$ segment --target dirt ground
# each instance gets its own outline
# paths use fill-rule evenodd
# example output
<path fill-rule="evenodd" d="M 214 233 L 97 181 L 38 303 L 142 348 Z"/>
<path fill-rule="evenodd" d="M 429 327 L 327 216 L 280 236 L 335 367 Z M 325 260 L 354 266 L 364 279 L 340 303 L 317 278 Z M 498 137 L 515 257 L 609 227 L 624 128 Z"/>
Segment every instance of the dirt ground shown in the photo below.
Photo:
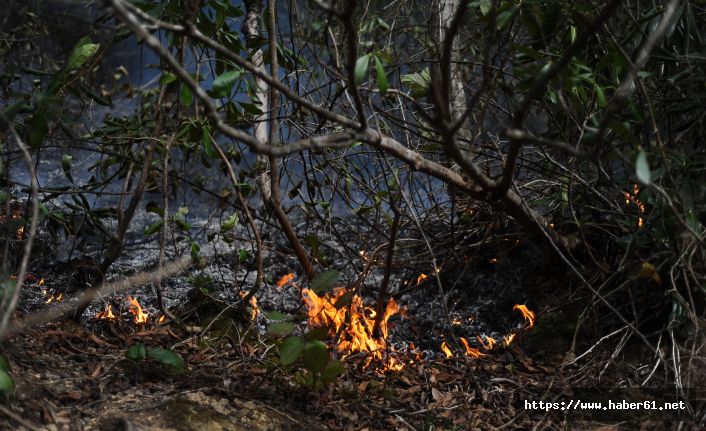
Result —
<path fill-rule="evenodd" d="M 11 430 L 312 430 L 383 430 L 589 429 L 603 431 L 625 429 L 677 429 L 675 422 L 573 421 L 572 417 L 524 410 L 524 400 L 546 399 L 546 388 L 564 384 L 565 373 L 559 363 L 533 361 L 522 349 L 522 344 L 475 359 L 460 357 L 421 361 L 407 355 L 405 370 L 383 374 L 363 369 L 354 357 L 347 360 L 347 370 L 336 383 L 321 391 L 307 390 L 296 370 L 284 370 L 277 365 L 276 346 L 262 339 L 244 337 L 234 346 L 235 339 L 211 335 L 182 334 L 175 326 L 152 324 L 133 329 L 93 327 L 68 322 L 52 324 L 15 337 L 6 344 L 4 353 L 10 362 L 17 391 L 0 410 L 0 428 Z M 153 361 L 135 362 L 125 358 L 127 347 L 138 342 L 151 346 L 171 347 L 187 361 L 188 369 L 184 372 L 171 371 Z M 695 423 L 684 423 L 680 429 L 698 429 Z"/>

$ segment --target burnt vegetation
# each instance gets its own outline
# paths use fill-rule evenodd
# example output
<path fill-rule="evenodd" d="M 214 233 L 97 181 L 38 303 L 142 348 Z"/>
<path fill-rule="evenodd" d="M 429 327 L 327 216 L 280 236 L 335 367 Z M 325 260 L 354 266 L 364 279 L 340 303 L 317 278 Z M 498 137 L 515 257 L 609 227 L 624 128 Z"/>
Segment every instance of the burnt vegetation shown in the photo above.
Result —
<path fill-rule="evenodd" d="M 654 429 L 702 429 L 706 420 L 703 398 L 706 375 L 706 146 L 706 9 L 701 0 L 564 2 L 552 0 L 411 1 L 105 0 L 98 2 L 4 0 L 0 15 L 0 243 L 3 255 L 0 294 L 0 425 L 17 429 L 496 429 L 596 429 L 605 422 Z M 560 402 L 577 393 L 595 400 L 682 401 L 684 407 L 674 412 L 627 411 L 606 415 L 526 409 L 525 400 Z"/>

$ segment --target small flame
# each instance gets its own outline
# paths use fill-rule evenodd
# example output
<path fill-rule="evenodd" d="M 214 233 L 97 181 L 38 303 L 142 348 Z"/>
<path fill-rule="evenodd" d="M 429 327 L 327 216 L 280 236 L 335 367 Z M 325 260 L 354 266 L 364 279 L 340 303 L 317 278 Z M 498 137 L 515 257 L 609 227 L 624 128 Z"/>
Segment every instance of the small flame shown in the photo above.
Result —
<path fill-rule="evenodd" d="M 113 312 L 111 304 L 108 304 L 105 309 L 105 310 L 100 312 L 95 315 L 96 319 L 107 320 L 113 320 L 117 319 Z"/>
<path fill-rule="evenodd" d="M 291 282 L 293 281 L 295 277 L 295 273 L 290 273 L 281 277 L 277 283 L 277 285 L 278 289 L 282 289 L 285 285 L 290 284 L 295 284 Z"/>
<path fill-rule="evenodd" d="M 499 261 L 498 260 L 497 258 L 490 258 L 489 261 L 489 263 L 494 264 L 495 264 Z"/>
<path fill-rule="evenodd" d="M 492 350 L 496 344 L 496 340 L 493 338 L 488 336 L 480 337 L 482 336 L 477 336 L 478 341 L 480 342 L 482 347 L 486 350 Z"/>
<path fill-rule="evenodd" d="M 20 226 L 17 230 L 16 232 L 16 236 L 17 240 L 21 240 L 24 239 L 25 230 L 24 226 Z"/>
<path fill-rule="evenodd" d="M 257 298 L 253 295 L 250 299 L 250 304 L 252 308 L 252 313 L 251 320 L 256 320 L 257 316 L 258 316 L 260 311 L 258 306 L 257 303 Z"/>
<path fill-rule="evenodd" d="M 158 323 L 158 324 L 162 324 L 166 322 L 166 316 L 163 315 L 159 318 Z"/>
<path fill-rule="evenodd" d="M 516 335 L 515 333 L 510 333 L 512 334 L 506 335 L 502 338 L 506 346 L 509 346 L 513 341 Z"/>
<path fill-rule="evenodd" d="M 451 358 L 453 355 L 451 350 L 446 342 L 447 341 L 443 341 L 441 345 L 441 350 L 443 351 L 447 358 Z"/>
<path fill-rule="evenodd" d="M 249 303 L 251 307 L 251 313 L 250 320 L 255 321 L 260 312 L 259 308 L 257 304 L 257 299 L 254 295 L 249 299 Z M 243 298 L 248 294 L 245 292 L 241 291 L 240 293 L 240 297 Z"/>
<path fill-rule="evenodd" d="M 424 280 L 428 278 L 428 275 L 424 274 L 426 273 L 422 273 L 418 276 L 416 284 L 418 285 Z"/>
<path fill-rule="evenodd" d="M 148 318 L 149 314 L 143 310 L 141 306 L 137 300 L 132 297 L 128 296 L 128 300 L 130 303 L 129 310 L 134 316 L 134 324 L 143 324 L 147 323 Z"/>
<path fill-rule="evenodd" d="M 525 319 L 528 323 L 530 328 L 534 327 L 535 317 L 535 313 L 527 308 L 524 304 L 520 305 L 521 304 L 515 304 L 513 308 L 513 310 L 519 310 L 522 314 Z"/>
<path fill-rule="evenodd" d="M 459 338 L 463 345 L 466 350 L 466 355 L 471 357 L 474 358 L 479 358 L 485 355 L 477 349 L 472 347 L 466 339 L 462 337 Z"/>
<path fill-rule="evenodd" d="M 454 318 L 451 323 L 453 326 L 457 326 L 461 325 L 461 320 L 458 318 Z"/>
<path fill-rule="evenodd" d="M 44 302 L 47 304 L 49 304 L 53 302 L 59 302 L 63 300 L 63 293 L 59 293 L 58 295 L 53 294 Z"/>
<path fill-rule="evenodd" d="M 625 199 L 626 206 L 632 203 L 638 206 L 640 214 L 638 217 L 638 228 L 641 228 L 644 224 L 644 219 L 643 217 L 646 211 L 646 205 L 641 201 L 637 197 L 640 191 L 639 187 L 636 183 L 633 187 L 633 191 L 632 194 L 628 192 L 623 192 Z"/>

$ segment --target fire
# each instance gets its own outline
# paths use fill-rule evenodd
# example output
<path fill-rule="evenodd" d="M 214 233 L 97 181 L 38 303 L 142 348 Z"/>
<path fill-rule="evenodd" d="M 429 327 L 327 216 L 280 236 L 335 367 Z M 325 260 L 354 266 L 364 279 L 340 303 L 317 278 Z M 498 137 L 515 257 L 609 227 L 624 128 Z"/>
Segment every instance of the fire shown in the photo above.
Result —
<path fill-rule="evenodd" d="M 485 350 L 492 350 L 495 344 L 496 344 L 496 340 L 493 338 L 488 336 L 480 337 L 482 336 L 477 336 L 477 338 L 481 345 Z"/>
<path fill-rule="evenodd" d="M 513 308 L 513 310 L 519 310 L 522 314 L 525 319 L 528 323 L 528 328 L 530 328 L 534 327 L 535 317 L 535 313 L 527 308 L 525 305 L 515 304 Z"/>
<path fill-rule="evenodd" d="M 252 308 L 252 313 L 251 320 L 256 320 L 257 316 L 258 316 L 260 311 L 258 306 L 257 303 L 257 298 L 253 295 L 250 299 L 250 304 Z"/>
<path fill-rule="evenodd" d="M 117 319 L 113 312 L 111 304 L 108 304 L 105 309 L 105 310 L 100 312 L 96 314 L 95 318 L 97 319 L 104 320 L 113 320 Z"/>
<path fill-rule="evenodd" d="M 506 346 L 509 346 L 513 341 L 516 335 L 515 333 L 510 333 L 512 334 L 506 335 L 502 338 Z"/>
<path fill-rule="evenodd" d="M 16 232 L 16 236 L 17 240 L 21 240 L 24 239 L 25 230 L 24 226 L 20 226 L 17 230 Z"/>
<path fill-rule="evenodd" d="M 428 278 L 428 276 L 424 273 L 422 273 L 418 276 L 416 284 L 418 285 L 424 280 Z"/>
<path fill-rule="evenodd" d="M 373 334 L 376 317 L 375 309 L 364 306 L 362 298 L 358 295 L 354 295 L 347 299 L 348 290 L 336 287 L 333 291 L 320 297 L 313 291 L 309 289 L 302 289 L 303 299 L 307 307 L 310 324 L 314 326 L 324 326 L 329 328 L 329 335 L 336 337 L 337 342 L 336 349 L 342 354 L 344 358 L 356 352 L 367 353 L 368 357 L 364 367 L 368 367 L 373 361 L 383 364 L 381 369 L 385 371 L 401 370 L 404 366 L 395 357 L 385 353 L 390 350 L 387 341 L 389 333 L 389 319 L 394 315 L 400 312 L 400 307 L 393 299 L 389 300 L 380 319 L 379 336 Z"/>
<path fill-rule="evenodd" d="M 158 324 L 162 324 L 166 322 L 166 316 L 163 315 L 159 318 L 158 323 Z"/>
<path fill-rule="evenodd" d="M 130 303 L 129 310 L 134 316 L 134 324 L 143 324 L 147 323 L 148 318 L 149 314 L 143 310 L 137 300 L 129 296 L 128 295 L 128 300 Z"/>
<path fill-rule="evenodd" d="M 441 350 L 443 351 L 447 358 L 451 358 L 453 355 L 451 350 L 446 342 L 447 341 L 443 341 L 441 345 Z"/>
<path fill-rule="evenodd" d="M 470 346 L 469 342 L 464 338 L 460 336 L 460 340 L 464 346 L 466 350 L 466 354 L 471 357 L 475 358 L 479 358 L 485 355 L 477 349 Z"/>
<path fill-rule="evenodd" d="M 59 293 L 58 295 L 53 294 L 44 302 L 47 304 L 49 304 L 53 302 L 59 302 L 63 300 L 63 293 Z"/>
<path fill-rule="evenodd" d="M 295 284 L 291 282 L 293 281 L 295 277 L 295 273 L 290 273 L 281 277 L 277 284 L 278 289 L 282 289 L 285 285 L 290 284 Z"/>
<path fill-rule="evenodd" d="M 249 303 L 251 307 L 251 314 L 250 318 L 252 321 L 256 320 L 257 316 L 258 316 L 260 311 L 258 306 L 257 303 L 257 299 L 254 295 L 250 298 Z M 240 297 L 243 298 L 248 294 L 245 292 L 241 291 L 240 293 Z"/>
<path fill-rule="evenodd" d="M 638 217 L 638 228 L 641 228 L 644 224 L 644 219 L 643 217 L 646 211 L 646 205 L 641 201 L 637 197 L 640 191 L 639 187 L 636 183 L 634 186 L 633 184 L 633 189 L 632 193 L 627 192 L 623 192 L 626 199 L 625 200 L 626 205 L 629 205 L 631 203 L 635 204 L 639 209 L 640 214 Z"/>

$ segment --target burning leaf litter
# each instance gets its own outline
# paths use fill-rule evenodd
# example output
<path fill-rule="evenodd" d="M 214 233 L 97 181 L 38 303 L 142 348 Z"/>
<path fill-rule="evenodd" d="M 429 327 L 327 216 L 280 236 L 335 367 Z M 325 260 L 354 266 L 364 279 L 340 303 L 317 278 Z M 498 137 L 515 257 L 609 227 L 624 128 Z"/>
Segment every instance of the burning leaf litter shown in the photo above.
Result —
<path fill-rule="evenodd" d="M 368 368 L 374 361 L 378 371 L 400 370 L 405 366 L 391 353 L 394 353 L 388 343 L 389 330 L 388 325 L 389 319 L 401 310 L 397 303 L 392 299 L 388 301 L 382 316 L 379 320 L 379 334 L 373 334 L 376 318 L 376 311 L 371 307 L 364 306 L 362 298 L 356 294 L 352 294 L 343 288 L 336 288 L 331 292 L 320 297 L 313 291 L 309 289 L 302 289 L 303 298 L 308 310 L 309 322 L 312 326 L 321 326 L 329 328 L 329 334 L 335 339 L 336 349 L 344 359 L 355 353 L 364 353 L 368 355 L 363 368 Z"/>
<path fill-rule="evenodd" d="M 134 298 L 128 295 L 128 302 L 130 303 L 129 310 L 133 315 L 135 324 L 143 324 L 147 323 L 149 314 L 143 310 L 141 306 L 138 301 Z"/>

